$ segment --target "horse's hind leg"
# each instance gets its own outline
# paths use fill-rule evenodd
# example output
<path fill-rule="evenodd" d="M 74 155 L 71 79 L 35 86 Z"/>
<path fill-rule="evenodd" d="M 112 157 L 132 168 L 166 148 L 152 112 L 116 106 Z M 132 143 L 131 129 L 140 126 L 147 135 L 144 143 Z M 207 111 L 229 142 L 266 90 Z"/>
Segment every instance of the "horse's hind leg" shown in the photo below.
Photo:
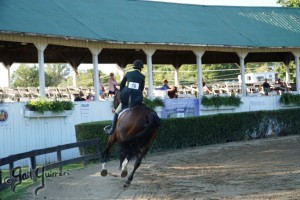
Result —
<path fill-rule="evenodd" d="M 133 181 L 133 176 L 136 170 L 137 170 L 141 163 L 142 159 L 142 157 L 138 156 L 134 165 L 134 168 L 127 180 L 123 186 L 124 187 L 129 187 L 131 183 L 132 179 Z"/>
<path fill-rule="evenodd" d="M 141 153 L 138 154 L 136 160 L 136 162 L 135 162 L 133 171 L 132 171 L 127 180 L 123 186 L 124 187 L 129 187 L 130 185 L 136 170 L 138 169 L 141 164 L 142 160 L 148 151 L 150 146 L 147 146 L 143 148 L 141 152 Z"/>
<path fill-rule="evenodd" d="M 128 172 L 127 168 L 128 164 L 131 159 L 133 155 L 131 154 L 124 156 L 122 163 L 120 167 L 121 167 L 121 177 L 124 178 L 127 176 Z"/>

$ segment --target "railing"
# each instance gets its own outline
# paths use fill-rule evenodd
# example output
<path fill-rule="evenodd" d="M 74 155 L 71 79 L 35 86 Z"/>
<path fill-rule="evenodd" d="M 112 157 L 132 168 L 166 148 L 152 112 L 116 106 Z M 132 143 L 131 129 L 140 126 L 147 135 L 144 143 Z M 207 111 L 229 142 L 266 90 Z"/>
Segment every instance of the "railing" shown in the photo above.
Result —
<path fill-rule="evenodd" d="M 100 139 L 91 140 L 73 143 L 62 145 L 58 145 L 58 146 L 35 150 L 5 157 L 0 159 L 0 166 L 9 165 L 10 176 L 11 176 L 14 169 L 14 162 L 23 159 L 30 158 L 31 169 L 30 170 L 30 176 L 32 180 L 36 180 L 36 177 L 31 177 L 37 174 L 38 169 L 36 163 L 36 157 L 40 155 L 56 152 L 57 162 L 53 163 L 43 166 L 43 170 L 48 170 L 56 168 L 59 168 L 59 171 L 62 172 L 62 167 L 65 165 L 82 162 L 83 161 L 85 166 L 90 160 L 100 159 L 101 155 L 100 146 Z M 83 155 L 79 157 L 66 160 L 62 160 L 62 151 L 69 149 L 76 148 L 79 147 L 83 147 Z M 96 154 L 89 154 L 85 155 L 85 152 L 87 152 L 87 147 L 90 145 L 96 145 Z M 10 184 L 2 183 L 2 173 L 0 169 L 0 191 L 10 187 L 11 183 Z M 16 177 L 10 177 L 10 180 L 14 180 L 12 179 Z"/>

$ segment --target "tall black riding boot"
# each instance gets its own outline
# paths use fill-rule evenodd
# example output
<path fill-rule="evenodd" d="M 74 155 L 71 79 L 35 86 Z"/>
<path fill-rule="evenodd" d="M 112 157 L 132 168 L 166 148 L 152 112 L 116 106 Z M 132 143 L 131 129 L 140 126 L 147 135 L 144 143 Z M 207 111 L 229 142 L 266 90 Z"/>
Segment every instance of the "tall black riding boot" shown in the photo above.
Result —
<path fill-rule="evenodd" d="M 114 116 L 112 123 L 112 125 L 110 129 L 108 131 L 107 129 L 107 134 L 109 134 L 109 135 L 113 134 L 113 133 L 115 130 L 118 118 L 118 113 L 115 113 Z"/>

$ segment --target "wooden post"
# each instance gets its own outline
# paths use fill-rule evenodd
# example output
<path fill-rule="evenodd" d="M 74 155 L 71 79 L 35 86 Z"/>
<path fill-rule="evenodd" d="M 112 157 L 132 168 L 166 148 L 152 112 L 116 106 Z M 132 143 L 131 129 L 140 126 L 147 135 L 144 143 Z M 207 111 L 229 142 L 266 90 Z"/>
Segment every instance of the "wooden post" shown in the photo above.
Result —
<path fill-rule="evenodd" d="M 32 180 L 35 181 L 36 181 L 35 170 L 36 172 L 36 158 L 37 157 L 34 156 L 30 157 L 31 167 L 32 168 L 31 171 Z"/>
<path fill-rule="evenodd" d="M 57 160 L 58 162 L 62 161 L 61 150 L 59 150 L 61 149 L 57 150 Z M 62 166 L 60 166 L 59 169 L 60 172 L 62 172 Z"/>

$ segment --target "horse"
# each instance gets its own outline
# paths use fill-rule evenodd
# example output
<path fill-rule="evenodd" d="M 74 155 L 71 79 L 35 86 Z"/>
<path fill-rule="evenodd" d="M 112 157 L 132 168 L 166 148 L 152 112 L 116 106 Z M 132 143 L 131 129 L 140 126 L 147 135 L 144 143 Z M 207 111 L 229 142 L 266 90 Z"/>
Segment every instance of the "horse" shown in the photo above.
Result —
<path fill-rule="evenodd" d="M 128 175 L 127 167 L 128 163 L 131 159 L 135 157 L 136 159 L 133 169 L 123 187 L 129 187 L 133 178 L 135 172 L 141 164 L 142 160 L 145 156 L 156 137 L 159 132 L 161 125 L 160 119 L 157 114 L 154 110 L 147 107 L 143 104 L 138 104 L 125 109 L 119 115 L 115 130 L 112 135 L 109 136 L 107 144 L 102 154 L 102 165 L 101 176 L 106 176 L 108 172 L 106 167 L 106 163 L 108 158 L 111 147 L 116 143 L 120 143 L 120 153 L 119 157 L 120 161 L 121 177 L 124 178 Z M 120 102 L 120 93 L 121 92 L 117 91 L 114 98 L 114 103 L 115 110 Z"/>

